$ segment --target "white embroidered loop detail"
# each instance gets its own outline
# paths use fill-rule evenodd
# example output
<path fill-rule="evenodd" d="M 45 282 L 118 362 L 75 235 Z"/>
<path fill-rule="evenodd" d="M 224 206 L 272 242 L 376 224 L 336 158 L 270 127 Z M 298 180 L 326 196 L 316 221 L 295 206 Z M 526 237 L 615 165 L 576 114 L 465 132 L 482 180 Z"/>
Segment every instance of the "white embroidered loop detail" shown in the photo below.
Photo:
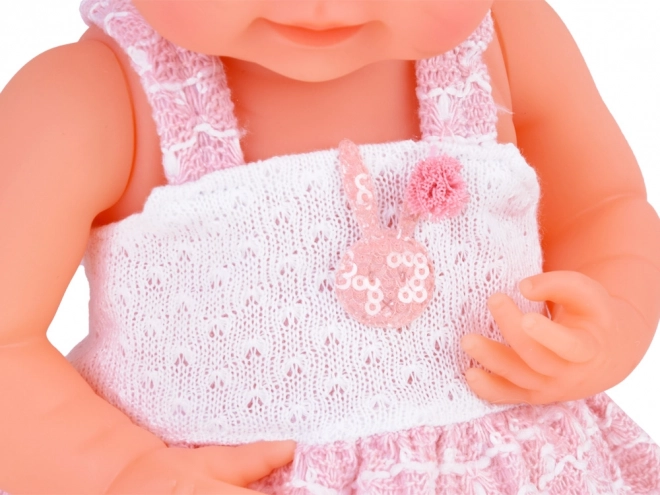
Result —
<path fill-rule="evenodd" d="M 360 174 L 355 177 L 355 184 L 358 189 L 357 200 L 358 205 L 365 205 L 366 209 L 371 209 L 371 200 L 373 199 L 373 195 L 369 189 L 363 184 L 369 177 L 367 174 Z"/>

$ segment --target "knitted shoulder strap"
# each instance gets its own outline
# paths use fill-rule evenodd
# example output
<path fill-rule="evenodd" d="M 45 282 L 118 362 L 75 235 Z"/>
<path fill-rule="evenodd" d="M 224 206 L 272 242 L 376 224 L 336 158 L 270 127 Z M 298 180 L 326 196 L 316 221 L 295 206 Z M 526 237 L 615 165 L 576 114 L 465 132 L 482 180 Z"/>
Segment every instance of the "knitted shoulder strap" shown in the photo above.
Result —
<path fill-rule="evenodd" d="M 212 171 L 245 164 L 239 142 L 239 134 L 224 70 L 219 58 L 192 52 L 181 48 L 164 39 L 149 26 L 129 0 L 83 0 L 80 8 L 83 18 L 88 25 L 95 24 L 115 40 L 128 55 L 133 68 L 139 75 L 152 109 L 160 140 L 165 174 L 169 184 L 179 184 L 195 180 Z"/>
<path fill-rule="evenodd" d="M 129 56 L 133 68 L 139 75 L 152 109 L 161 143 L 165 174 L 169 184 L 179 184 L 197 179 L 212 171 L 245 164 L 239 142 L 239 132 L 222 63 L 219 58 L 188 51 L 165 40 L 152 29 L 129 0 L 82 0 L 81 11 L 85 23 L 97 25 L 116 41 Z M 490 77 L 481 56 L 493 37 L 493 24 L 490 13 L 469 38 L 451 51 L 432 58 L 418 61 L 416 65 L 420 119 L 423 139 L 453 138 L 477 142 L 491 141 L 496 139 L 496 108 L 491 94 Z"/>
<path fill-rule="evenodd" d="M 422 136 L 424 140 L 449 138 L 479 143 L 496 139 L 497 110 L 492 95 L 489 73 L 482 57 L 483 53 L 492 39 L 494 30 L 492 18 L 490 12 L 468 39 L 450 51 L 432 58 L 418 61 L 416 65 L 417 81 L 417 92 Z"/>

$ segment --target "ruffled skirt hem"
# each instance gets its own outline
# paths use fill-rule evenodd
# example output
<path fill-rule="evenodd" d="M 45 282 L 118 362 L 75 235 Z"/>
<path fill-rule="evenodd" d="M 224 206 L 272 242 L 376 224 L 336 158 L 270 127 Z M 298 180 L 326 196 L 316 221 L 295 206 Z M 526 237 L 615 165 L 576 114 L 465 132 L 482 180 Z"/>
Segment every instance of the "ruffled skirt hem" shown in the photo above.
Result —
<path fill-rule="evenodd" d="M 540 406 L 522 406 L 491 414 L 472 421 L 440 427 L 422 427 L 402 432 L 375 435 L 352 442 L 337 442 L 327 445 L 299 445 L 293 462 L 254 484 L 250 488 L 269 494 L 288 495 L 320 494 L 399 495 L 450 494 L 465 495 L 518 494 L 576 495 L 595 494 L 660 494 L 660 448 L 604 393 L 584 400 Z"/>

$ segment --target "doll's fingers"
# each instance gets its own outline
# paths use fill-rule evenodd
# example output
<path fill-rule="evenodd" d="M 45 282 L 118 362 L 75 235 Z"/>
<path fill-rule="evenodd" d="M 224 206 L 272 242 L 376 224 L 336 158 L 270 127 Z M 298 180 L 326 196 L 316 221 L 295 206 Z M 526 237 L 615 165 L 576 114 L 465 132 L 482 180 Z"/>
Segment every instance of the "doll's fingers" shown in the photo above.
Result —
<path fill-rule="evenodd" d="M 519 285 L 519 289 L 524 297 L 533 301 L 551 301 L 562 305 L 568 312 L 579 315 L 599 317 L 608 311 L 607 305 L 610 297 L 605 288 L 599 283 L 584 274 L 573 271 L 554 271 L 540 274 L 522 280 Z"/>
<path fill-rule="evenodd" d="M 552 321 L 546 317 L 542 315 L 534 313 L 523 315 L 522 322 L 522 327 L 527 335 L 565 360 L 575 363 L 583 363 L 588 361 L 595 357 L 598 351 L 598 343 L 591 333 L 582 329 L 569 328 Z"/>
<path fill-rule="evenodd" d="M 478 397 L 494 404 L 516 404 L 523 403 L 532 404 L 532 391 L 524 389 L 499 376 L 493 375 L 479 369 L 471 368 L 465 371 L 465 376 L 469 386 Z"/>
<path fill-rule="evenodd" d="M 479 335 L 468 335 L 462 339 L 461 343 L 465 352 L 494 374 L 500 376 L 513 384 L 525 389 L 540 390 L 547 386 L 549 377 L 540 374 L 530 368 L 510 347 Z"/>
<path fill-rule="evenodd" d="M 260 479 L 269 474 L 275 469 L 285 465 L 293 460 L 296 444 L 290 440 L 281 442 L 261 442 L 230 448 L 219 448 L 229 450 L 220 454 L 215 458 L 208 458 L 213 474 L 223 481 L 232 484 L 243 486 Z"/>
<path fill-rule="evenodd" d="M 260 493 L 252 490 L 214 480 L 199 480 L 192 483 L 177 483 L 172 492 L 172 495 L 257 495 Z"/>
<path fill-rule="evenodd" d="M 533 371 L 546 376 L 554 376 L 558 368 L 567 365 L 565 361 L 529 336 L 522 328 L 522 322 L 523 314 L 512 299 L 503 294 L 494 294 L 488 301 L 488 306 L 505 340 L 516 353 Z"/>

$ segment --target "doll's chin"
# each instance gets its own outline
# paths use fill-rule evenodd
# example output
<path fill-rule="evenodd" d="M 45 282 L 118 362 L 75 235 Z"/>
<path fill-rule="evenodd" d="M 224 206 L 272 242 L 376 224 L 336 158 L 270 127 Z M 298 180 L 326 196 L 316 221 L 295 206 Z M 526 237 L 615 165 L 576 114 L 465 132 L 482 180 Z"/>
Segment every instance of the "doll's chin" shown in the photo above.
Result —
<path fill-rule="evenodd" d="M 265 67 L 268 69 L 278 74 L 287 78 L 303 82 L 324 82 L 342 78 L 362 68 L 362 66 L 352 68 L 348 68 L 344 70 L 338 70 L 335 68 L 317 67 L 295 67 L 274 68 Z"/>
<path fill-rule="evenodd" d="M 287 78 L 303 82 L 323 82 L 338 79 L 358 71 L 363 68 L 377 61 L 363 61 L 340 59 L 329 59 L 325 60 L 321 57 L 318 57 L 314 60 L 306 58 L 302 60 L 276 60 L 270 59 L 266 61 L 260 60 L 251 61 L 266 72 L 274 73 Z"/>

